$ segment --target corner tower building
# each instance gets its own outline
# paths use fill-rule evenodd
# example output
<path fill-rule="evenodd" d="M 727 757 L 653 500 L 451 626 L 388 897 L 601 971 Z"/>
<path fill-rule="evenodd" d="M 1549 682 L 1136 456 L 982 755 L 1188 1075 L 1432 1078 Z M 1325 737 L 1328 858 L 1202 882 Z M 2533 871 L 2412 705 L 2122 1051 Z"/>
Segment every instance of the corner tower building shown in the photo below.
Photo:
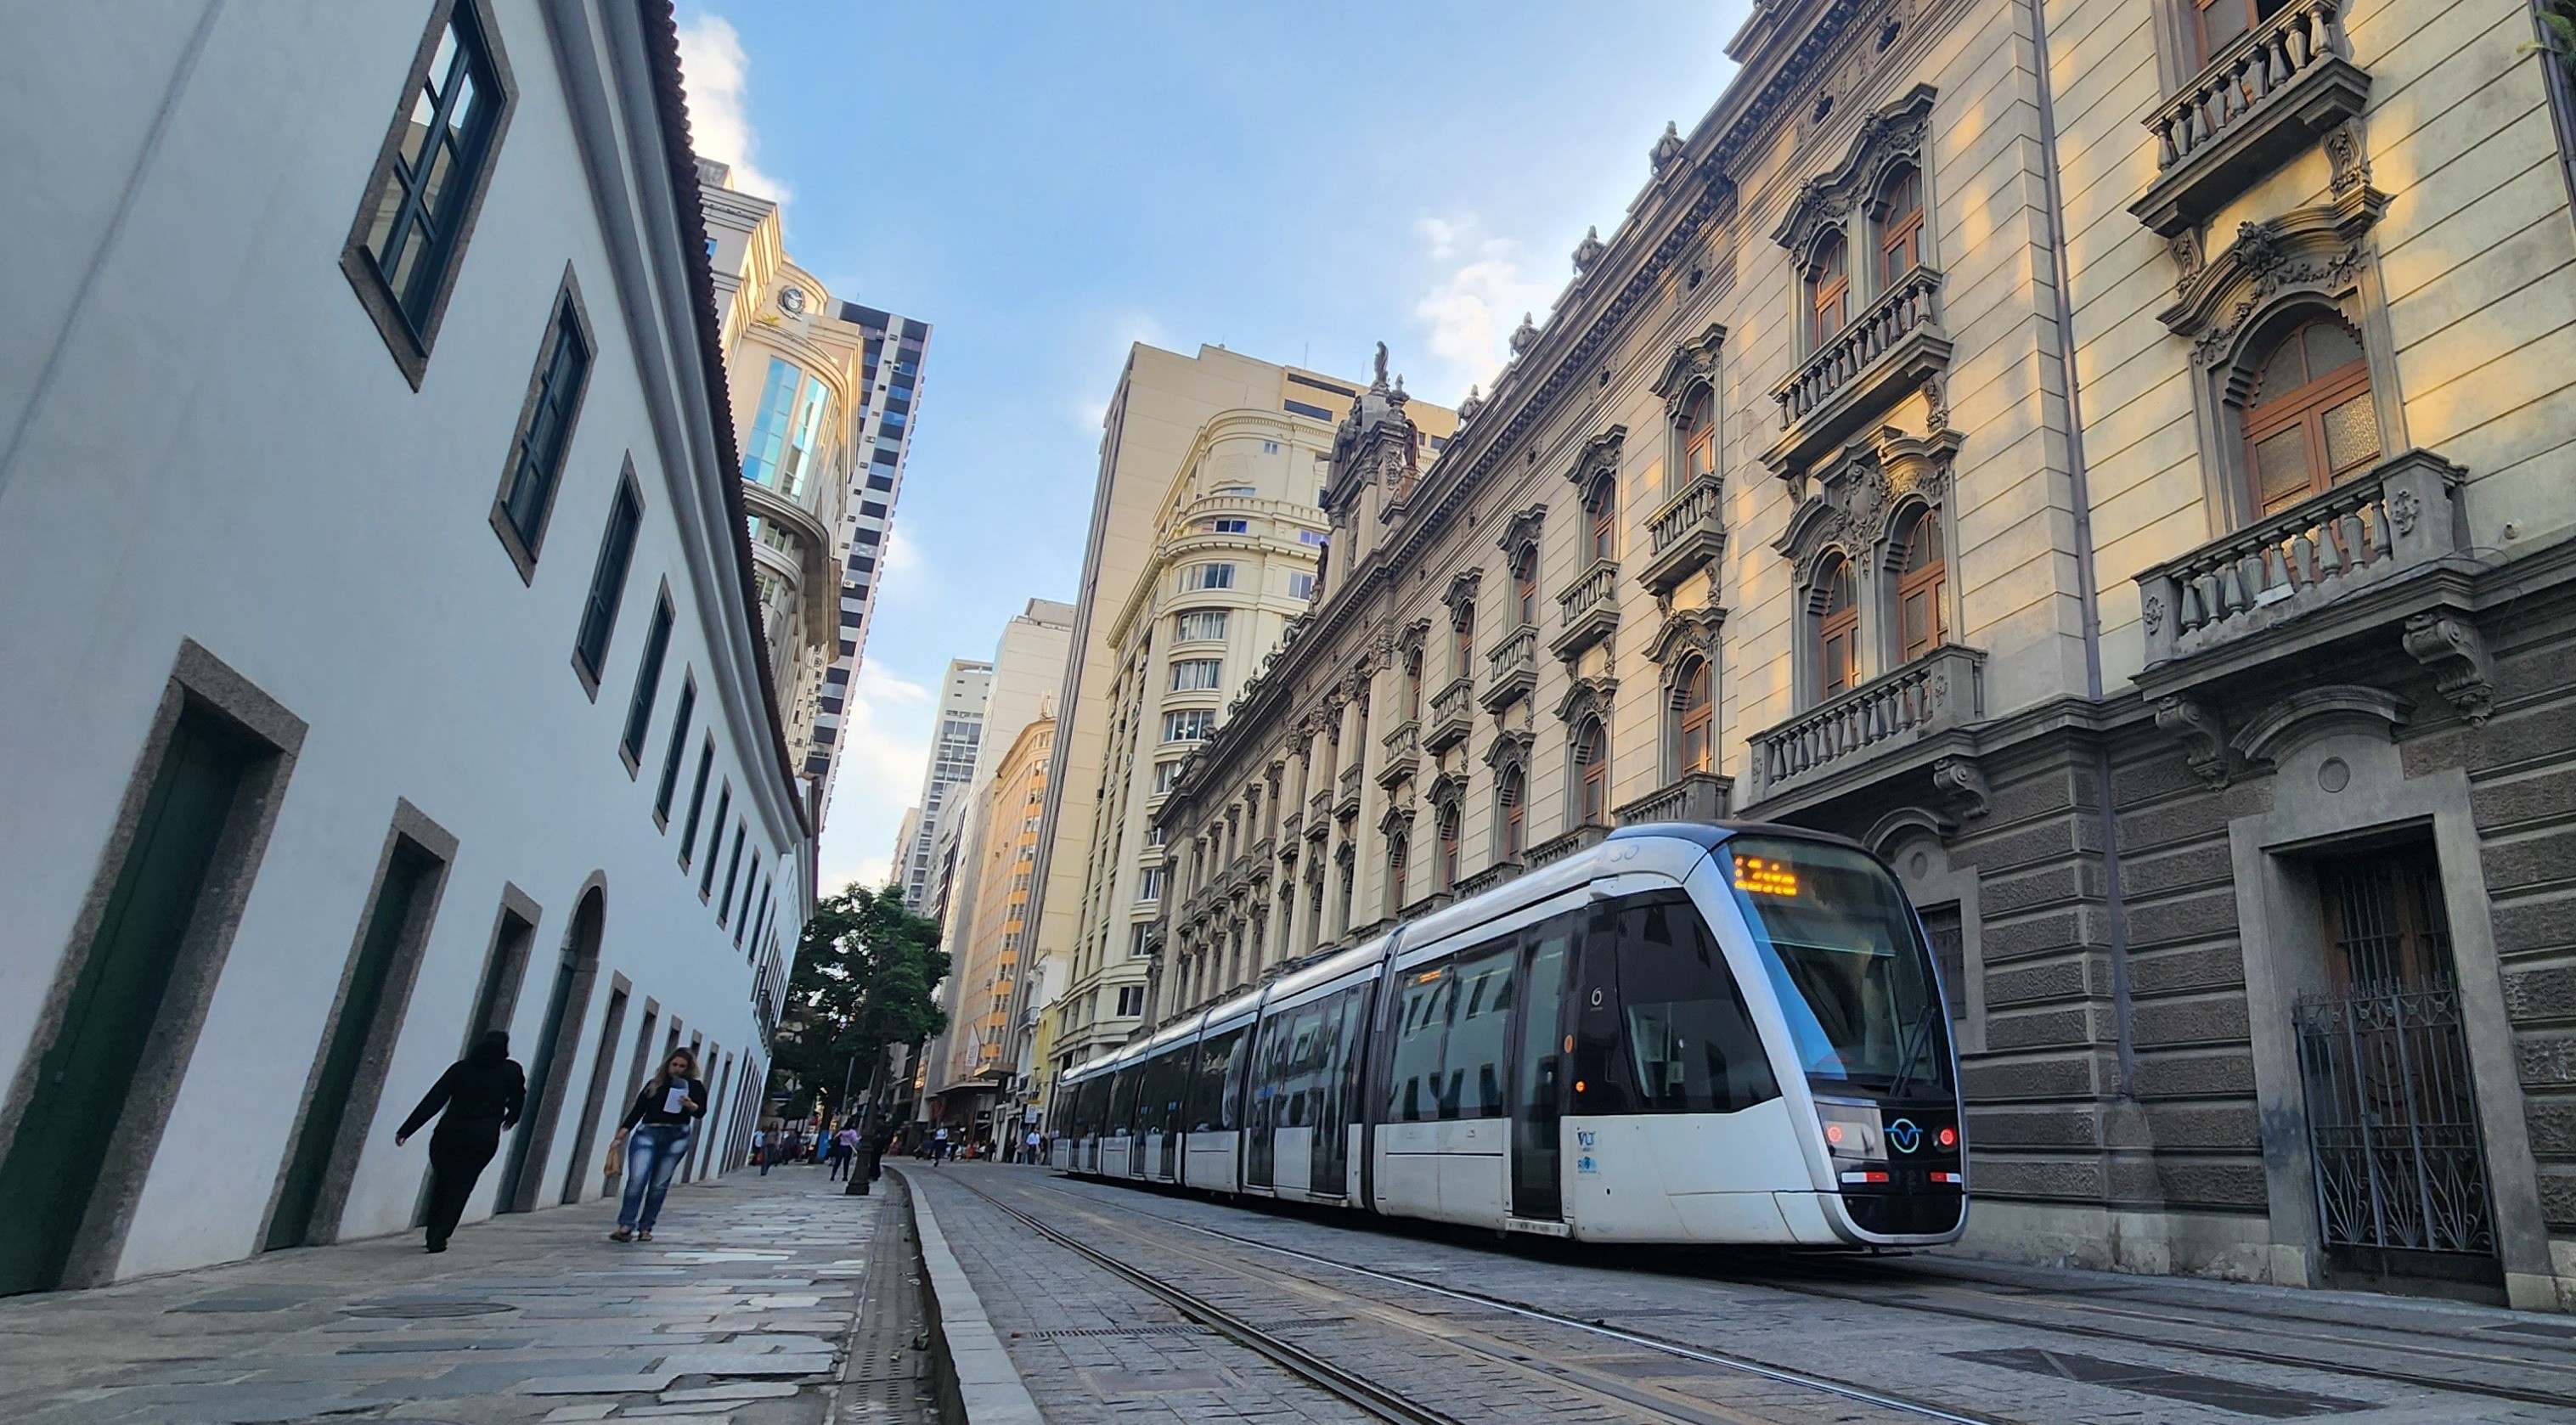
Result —
<path fill-rule="evenodd" d="M 734 423 L 744 433 L 741 469 L 764 625 L 795 766 L 818 817 L 830 800 L 851 684 L 861 664 L 916 409 L 928 324 L 831 297 L 822 283 L 786 256 L 777 204 L 731 188 L 727 165 L 699 161 Z"/>

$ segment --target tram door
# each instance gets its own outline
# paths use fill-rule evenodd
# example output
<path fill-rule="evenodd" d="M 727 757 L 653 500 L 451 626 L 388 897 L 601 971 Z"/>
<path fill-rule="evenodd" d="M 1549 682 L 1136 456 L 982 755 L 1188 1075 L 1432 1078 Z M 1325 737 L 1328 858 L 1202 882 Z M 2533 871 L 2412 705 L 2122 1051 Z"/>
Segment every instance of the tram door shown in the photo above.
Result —
<path fill-rule="evenodd" d="M 1354 1121 L 1359 1105 L 1361 1051 L 1366 1039 L 1364 1027 L 1368 1003 L 1368 986 L 1343 990 L 1328 1001 L 1321 1033 L 1331 1042 L 1317 1046 L 1316 1056 L 1322 1067 L 1317 1120 L 1310 1164 L 1309 1191 L 1320 1195 L 1345 1196 L 1349 1156 L 1347 1126 Z"/>
<path fill-rule="evenodd" d="M 1565 992 L 1577 921 L 1566 916 L 1538 928 L 1525 939 L 1522 978 L 1523 1019 L 1515 1055 L 1515 1085 L 1511 1100 L 1512 1216 L 1530 1220 L 1555 1220 L 1563 1218 L 1560 1121 L 1564 1106 Z"/>

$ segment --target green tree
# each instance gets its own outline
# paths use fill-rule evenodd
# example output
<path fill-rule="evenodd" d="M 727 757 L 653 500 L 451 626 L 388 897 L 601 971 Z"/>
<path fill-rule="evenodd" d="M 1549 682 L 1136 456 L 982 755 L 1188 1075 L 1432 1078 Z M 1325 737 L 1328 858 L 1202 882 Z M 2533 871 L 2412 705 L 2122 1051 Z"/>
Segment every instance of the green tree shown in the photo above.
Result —
<path fill-rule="evenodd" d="M 939 925 L 906 909 L 901 889 L 892 883 L 871 892 L 853 883 L 821 902 L 805 930 L 787 991 L 781 1025 L 773 1048 L 772 1093 L 793 1082 L 787 1115 L 800 1118 L 820 1100 L 845 1114 L 844 1085 L 851 1103 L 864 1101 L 888 1046 L 923 1042 L 946 1027 L 946 1016 L 933 999 L 933 990 L 949 971 L 950 958 L 940 947 Z"/>

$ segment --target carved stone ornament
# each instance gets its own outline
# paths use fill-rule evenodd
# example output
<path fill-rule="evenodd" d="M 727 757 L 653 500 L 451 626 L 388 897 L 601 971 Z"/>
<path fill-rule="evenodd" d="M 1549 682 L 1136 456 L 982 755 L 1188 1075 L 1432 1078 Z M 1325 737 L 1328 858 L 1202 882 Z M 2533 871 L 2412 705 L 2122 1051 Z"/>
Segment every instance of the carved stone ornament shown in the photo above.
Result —
<path fill-rule="evenodd" d="M 2186 757 L 2194 772 L 2213 788 L 2225 787 L 2230 779 L 2225 731 L 2216 713 L 2199 701 L 2179 695 L 2169 695 L 2156 699 L 2152 710 L 2157 727 L 2182 739 Z"/>
<path fill-rule="evenodd" d="M 1471 384 L 1470 390 L 1455 411 L 1457 427 L 1463 428 L 1472 422 L 1483 410 L 1486 404 L 1477 385 Z"/>
<path fill-rule="evenodd" d="M 1823 229 L 1843 221 L 1865 202 L 1874 201 L 1888 172 L 1900 162 L 1921 166 L 1936 90 L 1922 84 L 1873 113 L 1862 124 L 1839 165 L 1803 185 L 1772 238 L 1794 254 L 1807 255 Z"/>
<path fill-rule="evenodd" d="M 2370 256 L 2360 236 L 2334 207 L 2299 208 L 2267 222 L 2242 224 L 2230 246 L 2181 283 L 2177 302 L 2157 315 L 2170 331 L 2194 339 L 2194 362 L 2206 370 L 2226 362 L 2238 336 L 2257 315 L 2290 294 L 2304 294 L 2326 303 L 2337 303 L 2355 292 Z"/>
<path fill-rule="evenodd" d="M 2148 633 L 2154 633 L 2160 628 L 2166 613 L 2165 603 L 2160 595 L 2150 594 L 2145 599 L 2142 606 L 2141 617 L 2144 628 Z"/>
<path fill-rule="evenodd" d="M 1464 611 L 1469 607 L 1476 596 L 1481 579 L 1481 569 L 1469 569 L 1454 575 L 1441 601 L 1449 609 L 1452 627 L 1457 626 Z"/>
<path fill-rule="evenodd" d="M 2349 120 L 2327 133 L 2322 143 L 2331 164 L 2331 191 L 2339 197 L 2368 188 L 2372 175 L 2358 120 Z"/>
<path fill-rule="evenodd" d="M 1539 329 L 1535 323 L 1533 314 L 1525 311 L 1522 323 L 1514 330 L 1509 339 L 1510 349 L 1516 358 L 1527 353 L 1539 340 Z"/>
<path fill-rule="evenodd" d="M 1713 605 L 1699 608 L 1671 611 L 1644 650 L 1649 661 L 1670 671 L 1675 669 L 1684 654 L 1695 652 L 1713 660 L 1719 652 L 1721 631 L 1726 618 L 1726 611 Z"/>
<path fill-rule="evenodd" d="M 2187 293 L 2202 271 L 2203 261 L 2202 249 L 2198 229 L 2192 228 L 2174 235 L 2167 242 L 2168 251 L 2175 263 L 2178 275 L 2175 287 L 2177 296 Z"/>
<path fill-rule="evenodd" d="M 2483 726 L 2491 715 L 2493 698 L 2493 661 L 2475 625 L 2466 615 L 2448 610 L 2416 614 L 2407 620 L 2400 639 L 2406 652 L 2436 674 L 2436 687 L 2472 726 Z"/>
<path fill-rule="evenodd" d="M 1668 121 L 1664 131 L 1650 151 L 1650 160 L 1654 174 L 1659 178 L 1682 154 L 1686 145 L 1678 132 L 1677 122 Z"/>
<path fill-rule="evenodd" d="M 1571 724 L 1588 712 L 1608 723 L 1612 706 L 1612 698 L 1618 685 L 1617 679 L 1606 675 L 1574 678 L 1554 711 L 1560 721 Z"/>
<path fill-rule="evenodd" d="M 1585 274 L 1597 263 L 1606 250 L 1605 244 L 1600 242 L 1596 225 L 1587 227 L 1587 233 L 1572 253 L 1572 260 L 1575 271 L 1579 274 Z"/>
<path fill-rule="evenodd" d="M 1930 770 L 1930 777 L 1934 788 L 1948 810 L 1962 820 L 1982 818 L 1990 808 L 1991 789 L 1974 759 L 1962 756 L 1949 756 L 1936 759 Z"/>
<path fill-rule="evenodd" d="M 1508 765 L 1527 767 L 1535 739 L 1534 733 L 1526 729 L 1504 729 L 1498 731 L 1482 758 L 1484 765 L 1498 773 Z"/>
<path fill-rule="evenodd" d="M 1544 502 L 1538 502 L 1512 515 L 1498 543 L 1498 547 L 1508 558 L 1516 555 L 1525 547 L 1539 543 L 1547 507 Z"/>
<path fill-rule="evenodd" d="M 1650 389 L 1664 399 L 1668 416 L 1677 421 L 1695 392 L 1704 387 L 1714 389 L 1720 350 L 1727 336 L 1727 329 L 1722 325 L 1713 323 L 1698 336 L 1677 344 L 1668 358 L 1662 373 Z"/>
<path fill-rule="evenodd" d="M 1567 473 L 1567 479 L 1579 489 L 1588 491 L 1595 480 L 1606 475 L 1615 478 L 1622 458 L 1626 428 L 1623 424 L 1615 424 L 1588 440 Z"/>

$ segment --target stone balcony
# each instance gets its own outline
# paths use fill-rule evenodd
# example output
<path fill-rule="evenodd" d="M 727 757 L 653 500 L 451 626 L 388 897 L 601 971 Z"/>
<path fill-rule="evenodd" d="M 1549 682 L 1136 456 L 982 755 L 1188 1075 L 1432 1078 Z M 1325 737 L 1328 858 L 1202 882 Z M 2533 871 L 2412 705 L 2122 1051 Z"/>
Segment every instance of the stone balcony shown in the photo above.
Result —
<path fill-rule="evenodd" d="M 1618 625 L 1618 565 L 1613 560 L 1596 560 L 1574 584 L 1558 596 L 1561 631 L 1550 643 L 1551 652 L 1562 659 L 1572 660 L 1585 649 L 1609 637 Z"/>
<path fill-rule="evenodd" d="M 1919 266 L 1900 280 L 1830 339 L 1771 393 L 1780 413 L 1782 435 L 1761 457 L 1776 474 L 1802 471 L 1878 421 L 1893 405 L 1949 366 L 1952 344 L 1941 322 L 1942 272 Z"/>
<path fill-rule="evenodd" d="M 1714 566 L 1723 558 L 1726 542 L 1722 505 L 1723 482 L 1713 471 L 1694 478 L 1646 523 L 1650 542 L 1650 559 L 1637 581 L 1658 597 L 1669 593 L 1701 568 Z"/>
<path fill-rule="evenodd" d="M 1610 828 L 1595 824 L 1584 824 L 1529 848 L 1525 855 L 1526 868 L 1533 870 L 1599 844 L 1607 837 Z"/>
<path fill-rule="evenodd" d="M 1472 684 L 1467 678 L 1461 677 L 1453 680 L 1432 697 L 1430 708 L 1430 720 L 1422 738 L 1425 751 L 1435 757 L 1468 737 L 1473 725 Z"/>
<path fill-rule="evenodd" d="M 1419 722 L 1409 718 L 1386 734 L 1382 740 L 1384 754 L 1377 779 L 1382 788 L 1390 790 L 1416 774 L 1420 763 Z"/>
<path fill-rule="evenodd" d="M 1621 826 L 1660 822 L 1715 822 L 1725 818 L 1733 779 L 1709 772 L 1688 772 L 1658 790 L 1614 809 L 1614 821 Z"/>
<path fill-rule="evenodd" d="M 1334 813 L 1337 818 L 1347 820 L 1357 816 L 1360 809 L 1363 780 L 1363 768 L 1355 761 L 1353 765 L 1342 769 L 1339 775 L 1338 795 L 1334 804 Z"/>
<path fill-rule="evenodd" d="M 1278 835 L 1279 847 L 1278 854 L 1283 863 L 1294 860 L 1300 841 L 1300 833 L 1303 821 L 1303 812 L 1292 811 L 1281 819 Z"/>
<path fill-rule="evenodd" d="M 1948 644 L 1752 737 L 1752 772 L 1757 797 L 1766 801 L 1850 771 L 1943 732 L 1964 728 L 1983 716 L 1983 652 Z"/>
<path fill-rule="evenodd" d="M 1498 713 L 1517 699 L 1528 696 L 1534 691 L 1537 679 L 1538 629 L 1522 623 L 1487 653 L 1489 674 L 1487 685 L 1479 696 L 1479 702 L 1487 711 Z"/>
<path fill-rule="evenodd" d="M 1320 829 L 1322 824 L 1328 822 L 1332 813 L 1333 793 L 1330 787 L 1315 790 L 1309 797 L 1306 815 L 1307 826 Z"/>
<path fill-rule="evenodd" d="M 2242 640 L 2358 595 L 2367 589 L 2467 553 L 2460 488 L 2466 472 L 2422 450 L 2408 452 L 2286 510 L 2137 575 L 2149 668 Z"/>
<path fill-rule="evenodd" d="M 2154 231 L 2169 239 L 2185 234 L 2280 165 L 2363 111 L 2372 77 L 2352 62 L 2338 14 L 2340 0 L 2300 0 L 2222 48 L 2190 83 L 2144 121 L 2156 138 L 2159 177 L 2130 211 Z"/>
<path fill-rule="evenodd" d="M 1506 860 L 1497 861 L 1459 881 L 1454 892 L 1455 898 L 1464 899 L 1503 884 L 1523 873 L 1524 865 L 1519 860 Z"/>

